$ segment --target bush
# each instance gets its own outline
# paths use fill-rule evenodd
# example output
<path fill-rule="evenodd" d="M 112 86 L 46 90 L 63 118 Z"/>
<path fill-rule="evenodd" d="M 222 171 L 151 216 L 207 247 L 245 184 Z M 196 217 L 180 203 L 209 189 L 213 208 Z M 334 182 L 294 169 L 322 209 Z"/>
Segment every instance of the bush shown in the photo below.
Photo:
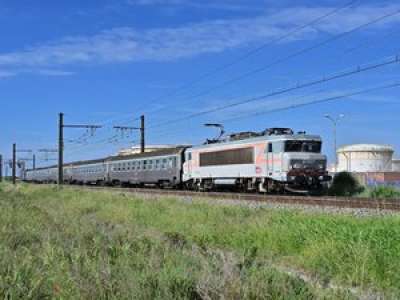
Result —
<path fill-rule="evenodd" d="M 339 172 L 334 178 L 331 186 L 328 192 L 329 195 L 334 196 L 352 196 L 360 193 L 363 192 L 364 188 L 365 187 L 361 186 L 357 180 L 351 173 L 347 172 Z"/>
<path fill-rule="evenodd" d="M 383 198 L 387 199 L 400 198 L 400 190 L 397 189 L 397 188 L 390 186 L 380 186 L 373 188 L 370 192 L 370 197 L 375 198 Z"/>

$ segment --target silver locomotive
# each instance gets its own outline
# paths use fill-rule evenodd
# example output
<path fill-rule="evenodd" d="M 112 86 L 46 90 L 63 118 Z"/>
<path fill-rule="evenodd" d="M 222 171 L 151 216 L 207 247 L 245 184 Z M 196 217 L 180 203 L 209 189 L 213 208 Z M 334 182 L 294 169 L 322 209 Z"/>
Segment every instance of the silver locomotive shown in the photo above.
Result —
<path fill-rule="evenodd" d="M 327 172 L 327 157 L 321 154 L 322 142 L 320 136 L 308 135 L 303 132 L 296 134 L 289 128 L 272 128 L 259 133 L 253 132 L 245 132 L 231 135 L 223 140 L 215 140 L 204 145 L 191 148 L 186 150 L 183 168 L 183 181 L 188 188 L 203 190 L 210 190 L 225 186 L 245 191 L 274 192 L 281 192 L 285 191 L 305 193 L 312 191 L 321 191 L 331 178 Z"/>

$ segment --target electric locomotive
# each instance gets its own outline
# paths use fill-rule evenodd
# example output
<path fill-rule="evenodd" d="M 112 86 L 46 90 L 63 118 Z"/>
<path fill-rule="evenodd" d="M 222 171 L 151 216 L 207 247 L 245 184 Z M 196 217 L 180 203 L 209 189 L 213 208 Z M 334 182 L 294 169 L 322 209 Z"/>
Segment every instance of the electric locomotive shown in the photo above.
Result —
<path fill-rule="evenodd" d="M 212 140 L 203 145 L 187 149 L 185 155 L 185 162 L 183 166 L 183 181 L 187 188 L 201 190 L 211 190 L 221 187 L 228 187 L 243 191 L 276 192 L 282 192 L 287 191 L 301 193 L 320 192 L 331 179 L 327 172 L 327 157 L 321 153 L 322 143 L 320 136 L 308 135 L 304 132 L 295 133 L 289 128 L 272 128 L 261 132 L 244 132 L 231 135 L 223 139 Z"/>

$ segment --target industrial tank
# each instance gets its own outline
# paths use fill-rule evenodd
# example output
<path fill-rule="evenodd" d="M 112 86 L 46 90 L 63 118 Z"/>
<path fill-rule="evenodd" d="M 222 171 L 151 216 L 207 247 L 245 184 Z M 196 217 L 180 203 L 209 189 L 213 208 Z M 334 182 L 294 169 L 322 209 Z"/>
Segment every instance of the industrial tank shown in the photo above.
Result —
<path fill-rule="evenodd" d="M 338 171 L 359 172 L 388 172 L 392 171 L 392 163 L 394 150 L 391 146 L 387 145 L 365 144 L 357 144 L 340 147 L 337 151 L 338 161 Z"/>

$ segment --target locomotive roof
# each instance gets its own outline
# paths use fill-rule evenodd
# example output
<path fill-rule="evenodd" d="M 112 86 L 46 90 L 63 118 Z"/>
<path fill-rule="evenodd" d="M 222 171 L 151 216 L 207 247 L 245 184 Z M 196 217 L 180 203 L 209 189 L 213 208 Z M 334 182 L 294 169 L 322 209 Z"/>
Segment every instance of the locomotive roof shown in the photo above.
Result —
<path fill-rule="evenodd" d="M 195 149 L 209 148 L 216 147 L 226 145 L 245 144 L 253 142 L 266 141 L 270 141 L 293 140 L 308 140 L 321 141 L 321 137 L 318 135 L 298 134 L 294 134 L 292 135 L 265 135 L 256 137 L 252 137 L 244 139 L 238 140 L 228 140 L 215 143 L 206 144 L 195 146 L 192 148 Z"/>
<path fill-rule="evenodd" d="M 90 160 L 85 160 L 68 163 L 64 163 L 64 167 L 75 166 L 86 165 L 90 165 L 112 161 L 120 161 L 132 159 L 148 158 L 162 156 L 178 154 L 182 152 L 186 147 L 166 148 L 149 152 L 133 154 L 120 156 L 110 156 L 105 158 Z M 35 171 L 52 169 L 59 167 L 56 164 L 51 166 L 45 167 L 35 169 Z M 26 171 L 33 171 L 30 169 Z"/>

